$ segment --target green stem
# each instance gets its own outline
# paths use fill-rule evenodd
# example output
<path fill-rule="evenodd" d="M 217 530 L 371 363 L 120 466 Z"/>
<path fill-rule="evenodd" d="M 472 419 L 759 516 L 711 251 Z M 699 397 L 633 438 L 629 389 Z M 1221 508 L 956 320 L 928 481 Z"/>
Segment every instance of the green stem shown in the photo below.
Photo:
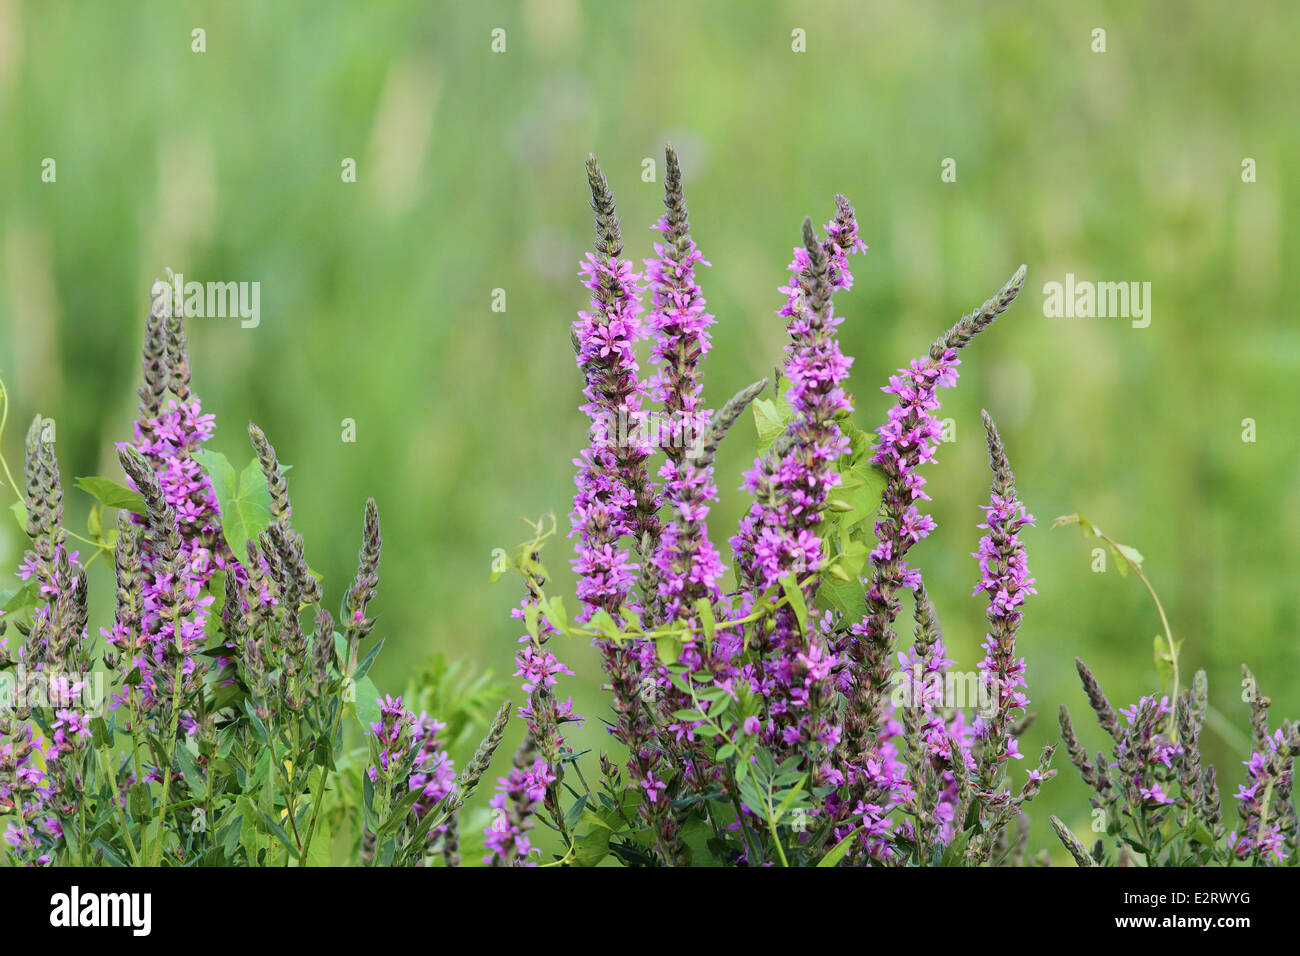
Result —
<path fill-rule="evenodd" d="M 112 761 L 110 753 L 106 745 L 97 753 L 101 766 L 101 772 L 109 782 L 111 796 L 120 824 L 123 838 L 128 848 L 133 865 L 137 867 L 141 866 L 141 860 L 131 837 L 130 830 L 125 811 L 117 795 L 117 780 L 116 775 L 112 770 Z"/>
<path fill-rule="evenodd" d="M 1177 700 L 1180 683 L 1180 675 L 1177 646 L 1174 640 L 1165 610 L 1157 594 L 1140 565 L 1124 557 L 1120 545 L 1099 530 L 1096 534 L 1110 545 L 1116 555 L 1120 555 L 1133 570 L 1148 592 L 1156 607 L 1161 620 L 1170 657 L 1172 676 L 1172 686 L 1170 698 L 1173 703 L 1173 709 L 1169 716 L 1170 734 L 1174 741 L 1178 742 L 1177 715 Z"/>
<path fill-rule="evenodd" d="M 150 866 L 156 866 L 160 863 L 167 812 L 167 803 L 170 791 L 181 702 L 184 658 L 181 645 L 180 614 L 173 614 L 173 621 L 175 650 L 178 655 L 174 673 L 174 686 L 171 704 L 166 760 L 163 770 L 163 785 L 155 844 L 150 853 Z"/>
<path fill-rule="evenodd" d="M 775 811 L 771 804 L 770 795 L 767 801 L 767 820 L 772 838 L 782 867 L 788 868 L 789 866 L 777 829 L 776 824 L 773 818 Z"/>

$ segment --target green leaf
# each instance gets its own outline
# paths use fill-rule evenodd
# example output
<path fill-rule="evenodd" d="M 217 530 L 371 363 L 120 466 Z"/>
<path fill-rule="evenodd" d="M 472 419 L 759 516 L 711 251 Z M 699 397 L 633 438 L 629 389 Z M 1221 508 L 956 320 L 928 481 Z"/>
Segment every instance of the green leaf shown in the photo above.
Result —
<path fill-rule="evenodd" d="M 806 632 L 808 612 L 805 597 L 798 583 L 796 576 L 792 573 L 787 573 L 779 579 L 782 590 L 796 616 L 799 627 L 801 633 Z"/>
<path fill-rule="evenodd" d="M 1126 545 L 1115 543 L 1114 548 L 1123 560 L 1116 565 L 1120 570 L 1122 576 L 1125 572 L 1125 563 L 1136 569 L 1141 570 L 1144 560 L 1143 555 L 1136 549 Z"/>
<path fill-rule="evenodd" d="M 1193 841 L 1209 847 L 1214 847 L 1217 842 L 1214 836 L 1201 819 L 1197 818 L 1193 819 L 1185 831 Z"/>
<path fill-rule="evenodd" d="M 386 638 L 380 638 L 359 662 L 353 676 L 354 680 L 360 680 L 368 674 L 384 645 Z"/>
<path fill-rule="evenodd" d="M 34 576 L 23 584 L 13 589 L 7 589 L 0 593 L 0 599 L 4 602 L 1 610 L 8 615 L 14 614 L 25 608 L 34 607 L 39 599 L 39 583 Z"/>
<path fill-rule="evenodd" d="M 17 500 L 10 505 L 10 511 L 14 514 L 19 526 L 25 536 L 26 533 L 27 521 L 27 512 L 23 500 Z"/>
<path fill-rule="evenodd" d="M 332 835 L 328 823 L 322 818 L 318 818 L 315 831 L 304 864 L 309 867 L 328 867 L 331 863 L 331 851 Z"/>
<path fill-rule="evenodd" d="M 176 748 L 176 761 L 192 793 L 199 797 L 207 793 L 207 782 L 196 762 L 194 757 L 186 746 L 182 745 Z"/>
<path fill-rule="evenodd" d="M 249 865 L 257 865 L 260 851 L 266 848 L 266 841 L 262 836 L 256 822 L 259 817 L 259 813 L 249 796 L 239 796 L 236 805 L 242 824 L 240 836 L 240 842 L 246 850 Z"/>
<path fill-rule="evenodd" d="M 801 777 L 789 791 L 781 801 L 776 810 L 773 822 L 779 822 L 794 805 L 797 800 L 803 795 L 804 777 Z"/>
<path fill-rule="evenodd" d="M 93 843 L 93 847 L 102 854 L 104 860 L 112 867 L 119 868 L 127 865 L 116 852 L 103 840 L 97 840 Z"/>
<path fill-rule="evenodd" d="M 251 701 L 245 699 L 244 704 L 245 712 L 255 732 L 264 745 L 269 745 L 270 740 L 268 731 L 264 723 L 258 716 Z"/>
<path fill-rule="evenodd" d="M 246 541 L 256 539 L 270 524 L 271 499 L 269 489 L 259 462 L 254 458 L 238 477 L 228 459 L 219 452 L 204 450 L 194 456 L 209 476 L 220 508 L 222 529 L 228 545 L 236 557 L 242 559 L 246 552 Z"/>
<path fill-rule="evenodd" d="M 150 818 L 152 805 L 148 786 L 141 781 L 131 785 L 128 794 L 128 809 L 132 817 L 137 821 L 144 821 Z"/>
<path fill-rule="evenodd" d="M 75 478 L 76 486 L 90 494 L 104 506 L 128 510 L 142 516 L 146 515 L 147 510 L 144 500 L 140 494 L 107 478 L 96 476 Z"/>
<path fill-rule="evenodd" d="M 712 643 L 716 630 L 716 620 L 711 601 L 706 597 L 700 597 L 696 603 L 697 614 L 707 642 Z"/>
<path fill-rule="evenodd" d="M 591 617 L 588 622 L 604 639 L 613 640 L 618 636 L 618 625 L 609 613 L 603 609 L 598 609 Z"/>
<path fill-rule="evenodd" d="M 969 830 L 962 830 L 955 835 L 945 850 L 938 866 L 947 867 L 962 866 L 971 834 Z"/>
<path fill-rule="evenodd" d="M 854 829 L 844 837 L 833 847 L 829 850 L 817 864 L 817 868 L 828 867 L 835 867 L 846 855 L 854 839 L 862 828 Z"/>
<path fill-rule="evenodd" d="M 756 399 L 752 404 L 758 439 L 758 453 L 761 455 L 768 451 L 784 431 L 787 425 L 793 419 L 793 411 L 783 397 L 778 396 L 776 400 Z"/>
<path fill-rule="evenodd" d="M 363 677 L 355 682 L 355 714 L 364 731 L 369 732 L 371 723 L 379 722 L 380 714 L 379 700 L 380 696 L 378 689 L 369 677 Z"/>
<path fill-rule="evenodd" d="M 1053 521 L 1052 528 L 1077 524 L 1081 529 L 1085 536 L 1098 536 L 1099 533 L 1088 519 L 1078 512 L 1058 517 Z"/>
<path fill-rule="evenodd" d="M 571 829 L 577 825 L 582 818 L 587 805 L 589 795 L 583 792 L 565 814 L 565 823 Z"/>
<path fill-rule="evenodd" d="M 682 639 L 676 634 L 668 634 L 656 639 L 656 655 L 662 664 L 669 665 L 676 663 L 680 656 L 683 644 Z"/>
<path fill-rule="evenodd" d="M 601 820 L 601 825 L 592 827 L 590 831 L 576 836 L 573 863 L 576 867 L 594 867 L 608 856 L 611 832 Z"/>
<path fill-rule="evenodd" d="M 269 813 L 260 810 L 261 821 L 264 825 L 263 829 L 277 840 L 285 851 L 289 853 L 294 859 L 298 859 L 298 851 L 292 839 L 279 823 L 269 814 Z"/>
<path fill-rule="evenodd" d="M 867 458 L 841 469 L 841 484 L 831 492 L 829 501 L 830 509 L 828 516 L 841 530 L 850 531 L 865 525 L 865 531 L 874 537 L 873 524 L 879 511 L 886 482 L 885 474 Z"/>
<path fill-rule="evenodd" d="M 558 595 L 550 599 L 547 609 L 546 616 L 551 625 L 561 632 L 567 632 L 569 624 L 567 612 L 562 597 Z"/>
<path fill-rule="evenodd" d="M 1173 675 L 1173 663 L 1175 659 L 1174 651 L 1181 647 L 1182 641 L 1175 641 L 1175 647 L 1171 650 L 1168 639 L 1162 634 L 1156 634 L 1153 643 L 1153 655 L 1155 667 L 1162 687 L 1172 685 Z"/>

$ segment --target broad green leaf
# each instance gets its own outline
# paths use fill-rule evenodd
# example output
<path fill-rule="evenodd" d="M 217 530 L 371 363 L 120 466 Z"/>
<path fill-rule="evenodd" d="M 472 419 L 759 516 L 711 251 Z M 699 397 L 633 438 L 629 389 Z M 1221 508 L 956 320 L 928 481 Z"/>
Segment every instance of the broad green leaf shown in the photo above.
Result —
<path fill-rule="evenodd" d="M 600 826 L 594 826 L 587 832 L 576 837 L 573 861 L 574 865 L 580 867 L 594 867 L 608 856 L 611 832 L 604 823 L 597 818 Z"/>
<path fill-rule="evenodd" d="M 1203 821 L 1198 818 L 1194 818 L 1185 831 L 1193 841 L 1209 847 L 1214 847 L 1217 842 L 1211 831 L 1206 826 Z"/>
<path fill-rule="evenodd" d="M 75 478 L 75 485 L 90 494 L 104 506 L 125 509 L 145 517 L 147 509 L 144 500 L 141 495 L 107 478 L 96 476 Z"/>
<path fill-rule="evenodd" d="M 784 431 L 787 425 L 793 418 L 793 411 L 783 397 L 778 396 L 777 400 L 756 399 L 752 404 L 758 439 L 758 453 L 761 455 L 768 451 Z"/>
<path fill-rule="evenodd" d="M 12 615 L 25 608 L 35 606 L 40 598 L 39 583 L 34 576 L 23 584 L 13 589 L 7 589 L 0 594 L 3 605 L 0 609 L 7 615 Z"/>
<path fill-rule="evenodd" d="M 656 639 L 656 653 L 661 663 L 668 665 L 675 664 L 681 655 L 683 641 L 676 633 L 662 636 Z"/>
<path fill-rule="evenodd" d="M 254 458 L 238 477 L 227 458 L 219 452 L 205 450 L 196 454 L 195 458 L 209 476 L 220 508 L 222 529 L 228 545 L 236 558 L 241 559 L 246 555 L 246 541 L 256 539 L 270 524 L 270 492 L 258 461 Z"/>
<path fill-rule="evenodd" d="M 553 627 L 563 633 L 567 632 L 569 625 L 567 611 L 561 596 L 557 595 L 550 599 L 547 609 L 547 618 Z"/>
<path fill-rule="evenodd" d="M 371 724 L 380 721 L 380 710 L 379 703 L 380 693 L 371 679 L 366 675 L 355 682 L 355 711 L 357 719 L 362 725 L 363 730 L 369 732 Z"/>
<path fill-rule="evenodd" d="M 598 609 L 589 620 L 590 626 L 607 639 L 612 640 L 618 636 L 618 625 L 605 609 Z"/>

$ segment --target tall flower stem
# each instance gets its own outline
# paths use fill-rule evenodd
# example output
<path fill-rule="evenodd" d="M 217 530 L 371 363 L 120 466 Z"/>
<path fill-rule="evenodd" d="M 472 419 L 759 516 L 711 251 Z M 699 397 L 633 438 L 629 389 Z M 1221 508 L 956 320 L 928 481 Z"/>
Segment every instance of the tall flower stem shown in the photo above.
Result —
<path fill-rule="evenodd" d="M 180 711 L 183 694 L 183 670 L 185 658 L 182 644 L 180 615 L 176 613 L 173 617 L 174 640 L 177 657 L 174 673 L 173 693 L 171 701 L 167 750 L 165 763 L 162 769 L 163 775 L 163 782 L 155 844 L 150 855 L 150 866 L 157 866 L 161 857 L 171 784 Z"/>

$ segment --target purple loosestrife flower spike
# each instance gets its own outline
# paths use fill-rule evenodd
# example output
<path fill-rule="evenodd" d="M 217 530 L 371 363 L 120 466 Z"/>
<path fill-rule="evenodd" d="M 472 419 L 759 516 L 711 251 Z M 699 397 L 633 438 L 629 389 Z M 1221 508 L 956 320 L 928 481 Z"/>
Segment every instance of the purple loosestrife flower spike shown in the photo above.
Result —
<path fill-rule="evenodd" d="M 651 449 L 642 431 L 644 387 L 639 378 L 634 345 L 642 337 L 641 306 L 636 274 L 630 262 L 621 258 L 622 243 L 612 194 L 593 156 L 588 158 L 587 170 L 596 220 L 596 254 L 590 253 L 581 268 L 584 284 L 592 293 L 588 309 L 580 312 L 571 329 L 579 344 L 577 363 L 585 378 L 583 393 L 588 400 L 581 409 L 590 418 L 590 447 L 582 452 L 572 519 L 579 542 L 575 569 L 579 576 L 579 596 L 584 606 L 584 620 L 600 608 L 616 616 L 628 599 L 636 566 L 629 563 L 627 550 L 620 547 L 618 539 L 627 534 L 638 548 L 647 533 L 656 542 L 659 530 L 656 514 L 659 505 L 645 466 Z"/>
<path fill-rule="evenodd" d="M 168 387 L 180 403 L 185 404 L 191 400 L 191 373 L 189 365 L 187 342 L 181 308 L 174 308 L 165 321 L 166 347 L 168 372 Z"/>
<path fill-rule="evenodd" d="M 144 344 L 142 351 L 142 380 L 137 392 L 140 400 L 137 420 L 135 424 L 137 437 L 144 442 L 152 438 L 152 431 L 161 415 L 167 387 L 168 374 L 165 324 L 167 319 L 161 300 L 155 299 L 155 303 L 147 318 Z M 154 287 L 156 293 L 162 280 L 158 280 Z"/>
<path fill-rule="evenodd" d="M 452 811 L 459 809 L 474 792 L 487 769 L 504 736 L 512 710 L 512 701 L 506 700 L 500 707 L 491 724 L 488 732 L 458 778 L 456 784 L 456 795 L 452 805 Z"/>
<path fill-rule="evenodd" d="M 482 862 L 495 867 L 522 867 L 535 866 L 532 855 L 541 852 L 532 846 L 527 835 L 536 824 L 536 808 L 544 800 L 546 792 L 554 778 L 545 761 L 536 754 L 535 739 L 528 733 L 515 754 L 512 768 L 507 776 L 499 779 L 497 791 L 490 804 L 495 813 L 484 835 L 484 843 L 488 853 Z"/>
<path fill-rule="evenodd" d="M 30 427 L 26 439 L 25 485 L 27 514 L 26 533 L 32 540 L 32 548 L 37 558 L 47 564 L 52 561 L 67 535 L 63 527 L 63 498 L 57 460 L 52 443 L 46 440 L 47 428 L 53 428 L 53 421 L 36 415 Z"/>
<path fill-rule="evenodd" d="M 869 556 L 865 618 L 852 628 L 857 639 L 850 643 L 854 684 L 846 721 L 846 756 L 859 762 L 874 749 L 876 730 L 884 719 L 891 672 L 891 655 L 896 638 L 893 626 L 899 612 L 898 591 L 917 586 L 919 574 L 906 566 L 905 553 L 934 529 L 934 520 L 918 510 L 915 501 L 928 499 L 918 468 L 932 461 L 942 429 L 934 414 L 940 408 L 936 389 L 957 384 L 957 353 L 1009 306 L 1022 288 L 1027 270 L 1023 264 L 994 297 L 961 319 L 936 341 L 927 354 L 899 370 L 881 390 L 897 396 L 886 423 L 878 430 L 873 462 L 885 472 L 886 486 L 882 496 L 882 514 L 874 528 L 879 543 Z"/>
<path fill-rule="evenodd" d="M 192 389 L 182 310 L 178 301 L 168 310 L 155 283 L 155 301 L 148 320 L 143 351 L 140 411 L 133 445 L 119 444 L 119 453 L 137 452 L 171 513 L 170 524 L 152 503 L 149 517 L 140 521 L 149 529 L 139 548 L 143 571 L 141 632 L 145 637 L 145 654 L 134 654 L 129 666 L 139 666 L 146 678 L 141 688 L 145 708 L 161 697 L 173 698 L 175 672 L 169 661 L 177 646 L 181 648 L 184 688 L 178 691 L 183 697 L 197 690 L 207 659 L 195 653 L 206 643 L 206 623 L 213 596 L 200 596 L 217 570 L 229 570 L 238 583 L 244 572 L 227 547 L 221 532 L 220 512 L 210 480 L 194 457 L 214 432 L 214 415 L 203 413 L 199 399 Z M 140 483 L 149 483 L 138 467 L 126 472 L 148 503 L 149 499 Z M 187 730 L 193 729 L 188 715 L 182 717 Z M 175 398 L 162 404 L 168 390 Z M 180 621 L 179 641 L 172 635 Z"/>
<path fill-rule="evenodd" d="M 133 658 L 127 667 L 139 667 L 144 678 L 142 703 L 146 709 L 156 702 L 184 696 L 197 689 L 205 660 L 197 653 L 202 649 L 208 610 L 215 598 L 201 595 L 203 585 L 211 573 L 210 552 L 183 539 L 176 510 L 147 458 L 130 445 L 119 446 L 119 459 L 132 487 L 144 498 L 147 512 L 142 561 L 150 574 L 143 587 L 143 605 L 146 609 L 143 625 L 144 653 Z M 182 688 L 173 687 L 175 656 L 181 657 Z M 182 721 L 187 730 L 192 728 L 184 716 Z"/>
<path fill-rule="evenodd" d="M 272 502 L 271 514 L 275 521 L 287 527 L 293 516 L 287 490 L 287 482 L 281 469 L 274 449 L 261 429 L 251 421 L 248 426 L 250 441 L 267 480 Z"/>
<path fill-rule="evenodd" d="M 841 483 L 836 463 L 849 445 L 836 420 L 853 409 L 843 388 L 852 360 L 842 354 L 835 333 L 842 320 L 833 310 L 833 293 L 853 285 L 847 256 L 867 248 L 860 238 L 853 208 L 843 196 L 836 196 L 836 216 L 826 225 L 826 241 L 818 240 L 810 218 L 802 226 L 803 247 L 794 247 L 790 284 L 781 288 L 787 302 L 778 314 L 788 318 L 785 375 L 790 384 L 785 396 L 795 415 L 786 435 L 745 473 L 744 486 L 755 499 L 732 541 L 742 592 L 741 614 L 752 612 L 761 593 L 790 574 L 800 581 L 805 605 L 813 606 L 822 559 L 821 520 L 828 493 Z M 793 609 L 784 607 L 755 627 L 749 643 L 763 656 L 757 690 L 770 701 L 762 730 L 765 742 L 779 752 L 802 752 L 816 787 L 843 782 L 841 770 L 831 767 L 828 758 L 841 741 L 841 726 L 836 711 L 834 674 L 841 665 L 820 621 L 801 626 Z"/>
<path fill-rule="evenodd" d="M 629 262 L 621 258 L 622 244 L 613 197 L 594 157 L 588 157 L 587 172 L 595 215 L 596 253 L 588 253 L 580 272 L 591 295 L 588 308 L 580 312 L 571 329 L 578 345 L 577 364 L 583 375 L 585 403 L 580 408 L 590 418 L 589 447 L 580 453 L 571 529 L 578 539 L 574 563 L 583 622 L 600 610 L 618 618 L 623 607 L 628 605 L 636 567 L 620 539 L 625 535 L 648 546 L 647 554 L 652 554 L 659 538 L 658 499 L 648 477 L 646 462 L 651 450 L 641 431 L 644 387 L 639 379 L 633 344 L 642 336 L 637 275 Z M 650 731 L 637 693 L 640 671 L 636 648 L 615 641 L 597 640 L 612 688 L 615 719 L 610 731 L 635 754 Z"/>
<path fill-rule="evenodd" d="M 160 570 L 165 573 L 172 572 L 182 545 L 174 509 L 164 494 L 147 460 L 135 449 L 129 446 L 119 448 L 119 460 L 128 478 L 145 502 L 147 512 L 146 517 L 147 539 L 151 552 L 161 564 Z"/>
<path fill-rule="evenodd" d="M 1054 815 L 1049 815 L 1049 822 L 1053 831 L 1061 841 L 1075 861 L 1079 867 L 1094 867 L 1098 865 L 1089 854 L 1086 847 L 1060 819 Z"/>
<path fill-rule="evenodd" d="M 1300 755 L 1300 731 L 1295 724 L 1285 724 L 1270 734 L 1268 727 L 1268 710 L 1272 701 L 1256 690 L 1250 697 L 1251 722 L 1255 748 L 1245 765 L 1247 769 L 1246 782 L 1240 786 L 1236 795 L 1240 822 L 1238 830 L 1229 835 L 1229 844 L 1236 858 L 1272 865 L 1288 859 L 1296 850 L 1298 833 L 1296 813 L 1292 799 L 1294 759 Z M 1248 668 L 1242 665 L 1243 687 L 1258 688 L 1257 681 Z"/>
<path fill-rule="evenodd" d="M 665 481 L 665 498 L 673 506 L 674 518 L 664 530 L 662 543 L 647 562 L 642 595 L 654 624 L 675 619 L 702 597 L 715 602 L 720 595 L 718 583 L 725 569 L 707 534 L 708 503 L 718 497 L 710 465 L 700 462 L 701 439 L 710 425 L 710 412 L 700 407 L 701 391 L 699 365 L 711 346 L 709 328 L 714 322 L 695 277 L 696 264 L 708 265 L 691 238 L 680 168 L 674 149 L 666 146 L 665 213 L 652 228 L 662 233 L 662 242 L 654 243 L 655 258 L 644 260 L 651 291 L 651 310 L 646 320 L 656 336 L 651 360 L 662 367 L 647 383 L 653 398 L 662 404 L 670 434 L 659 438 L 668 459 L 659 474 Z"/>
<path fill-rule="evenodd" d="M 114 651 L 105 657 L 113 667 L 119 665 L 118 654 L 125 654 L 128 661 L 134 659 L 143 649 L 143 591 L 145 576 L 140 553 L 140 530 L 127 510 L 120 510 L 118 517 L 119 534 L 114 549 L 114 558 L 116 582 L 115 621 L 111 631 L 101 629 L 101 634 Z"/>
<path fill-rule="evenodd" d="M 912 790 L 918 799 L 926 796 L 917 783 L 932 783 L 934 792 L 921 811 L 932 816 L 939 840 L 946 845 L 963 821 L 954 819 L 960 799 L 953 763 L 960 761 L 963 773 L 977 769 L 971 751 L 974 734 L 962 711 L 952 707 L 947 699 L 948 668 L 955 662 L 948 658 L 936 614 L 923 584 L 916 589 L 914 612 L 916 635 L 913 647 L 898 656 L 900 671 L 906 677 L 907 703 L 905 718 L 916 723 L 924 766 L 912 766 Z M 958 749 L 952 749 L 952 741 L 957 741 Z"/>
<path fill-rule="evenodd" d="M 1096 678 L 1081 659 L 1076 657 L 1075 664 L 1083 687 L 1100 725 L 1118 743 L 1124 739 L 1124 731 L 1120 726 L 1113 708 Z"/>
<path fill-rule="evenodd" d="M 1021 528 L 1033 524 L 1033 518 L 1017 498 L 1012 473 L 997 429 L 987 412 L 982 412 L 993 475 L 990 505 L 985 507 L 986 521 L 979 526 L 989 532 L 979 541 L 978 559 L 982 577 L 973 594 L 987 593 L 989 630 L 984 643 L 985 656 L 979 666 L 986 687 L 990 690 L 991 713 L 976 720 L 976 731 L 982 742 L 980 757 L 980 785 L 992 799 L 1005 778 L 1005 760 L 1020 757 L 1011 729 L 1014 711 L 1025 712 L 1029 701 L 1023 692 L 1025 659 L 1015 657 L 1015 639 L 1022 615 L 1020 608 L 1027 596 L 1035 593 L 1034 580 L 1029 574 L 1024 544 L 1018 539 Z"/>
<path fill-rule="evenodd" d="M 567 825 L 560 805 L 563 776 L 562 750 L 565 740 L 560 729 L 567 723 L 579 723 L 584 719 L 573 711 L 572 700 L 558 701 L 553 691 L 560 674 L 574 674 L 545 647 L 558 631 L 542 611 L 546 578 L 540 559 L 541 544 L 554 531 L 543 531 L 541 521 L 536 527 L 538 534 L 528 546 L 529 552 L 519 564 L 529 593 L 512 615 L 525 621 L 527 632 L 518 639 L 522 647 L 515 658 L 516 669 L 514 676 L 522 678 L 522 689 L 528 698 L 519 711 L 552 777 L 543 802 L 563 835 L 567 837 Z"/>
<path fill-rule="evenodd" d="M 312 696 L 319 697 L 329 679 L 330 663 L 335 660 L 334 637 L 334 624 L 332 615 L 326 609 L 320 609 L 317 614 L 312 646 L 311 687 Z"/>
<path fill-rule="evenodd" d="M 379 581 L 378 572 L 382 547 L 382 540 L 377 505 L 371 497 L 366 503 L 363 530 L 363 539 L 358 558 L 358 567 L 355 577 L 343 599 L 341 613 L 346 636 L 351 643 L 368 636 L 375 623 L 367 615 L 368 604 L 375 597 Z"/>

